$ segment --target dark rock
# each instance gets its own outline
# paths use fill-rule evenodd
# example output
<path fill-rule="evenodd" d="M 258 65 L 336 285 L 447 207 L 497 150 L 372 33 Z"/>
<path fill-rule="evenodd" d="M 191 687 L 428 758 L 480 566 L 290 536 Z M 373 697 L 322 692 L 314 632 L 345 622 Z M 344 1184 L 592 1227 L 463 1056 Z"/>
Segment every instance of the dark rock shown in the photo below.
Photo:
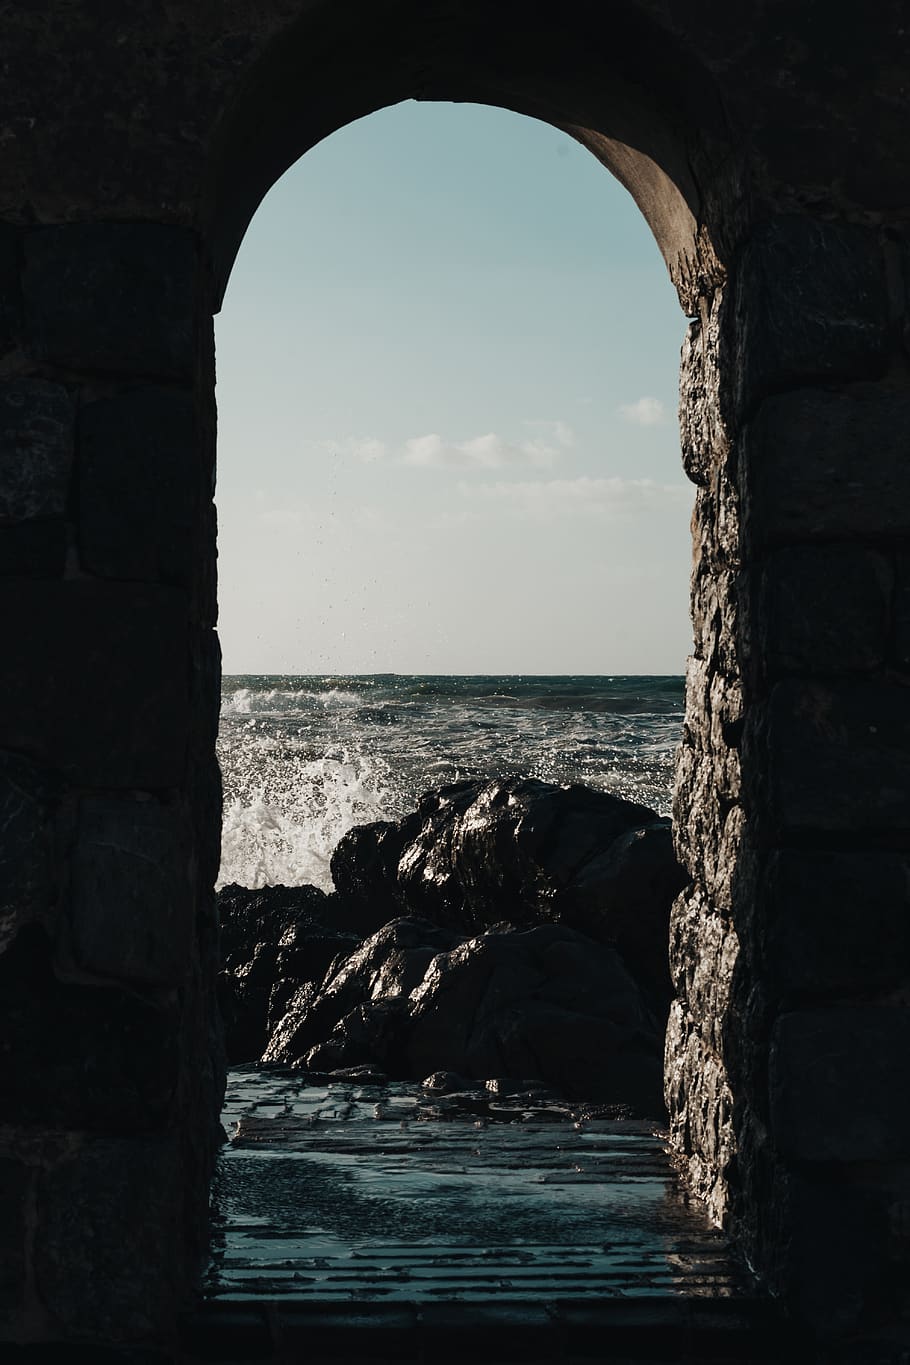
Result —
<path fill-rule="evenodd" d="M 520 1078 L 499 1076 L 488 1078 L 485 1082 L 485 1089 L 489 1095 L 504 1097 L 529 1096 L 533 1095 L 543 1097 L 546 1093 L 551 1095 L 555 1093 L 538 1078 Z"/>
<path fill-rule="evenodd" d="M 660 1032 L 670 995 L 667 949 L 669 906 L 685 880 L 673 853 L 670 825 L 647 808 L 578 785 L 567 787 L 515 777 L 497 781 L 466 781 L 429 793 L 403 821 L 377 823 L 352 830 L 341 842 L 332 861 L 342 922 L 364 924 L 405 904 L 410 914 L 385 924 L 345 961 L 331 968 L 321 988 L 275 987 L 269 1012 L 270 1039 L 262 1060 L 320 1069 L 366 1063 L 414 1079 L 436 1067 L 478 1080 L 512 1075 L 518 1092 L 554 1084 L 575 1094 L 660 1112 Z M 515 931 L 562 917 L 568 922 L 550 938 Z M 479 926 L 485 934 L 464 944 L 464 935 Z M 260 970 L 257 960 L 244 967 L 252 981 Z M 300 976 L 289 969 L 288 984 Z"/>
<path fill-rule="evenodd" d="M 552 1098 L 553 1089 L 570 1097 L 629 1105 L 642 1114 L 660 1115 L 662 1030 L 616 952 L 562 925 L 542 925 L 528 930 L 485 934 L 466 941 L 425 921 L 399 918 L 374 935 L 317 990 L 302 986 L 272 1037 L 262 1060 L 324 1071 L 360 1065 L 377 1067 L 392 1076 L 414 1079 L 426 1074 L 425 1087 L 440 1095 L 487 1086 L 490 1094 L 523 1097 L 529 1103 Z"/>
<path fill-rule="evenodd" d="M 289 925 L 280 939 L 275 966 L 275 979 L 270 993 L 267 1026 L 269 1034 L 286 1012 L 290 1000 L 299 985 L 305 982 L 320 983 L 331 970 L 359 947 L 361 940 L 356 933 L 327 927 L 317 918 L 308 918 Z M 330 904 L 337 898 L 325 897 L 325 906 Z"/>
<path fill-rule="evenodd" d="M 316 887 L 268 887 L 252 890 L 235 885 L 224 887 L 217 897 L 221 932 L 222 977 L 220 989 L 220 1002 L 225 1025 L 225 1046 L 230 1063 L 257 1060 L 265 1050 L 270 1033 L 285 1014 L 303 985 L 319 983 L 338 953 L 350 954 L 361 942 L 356 935 L 337 930 L 326 923 L 329 908 L 335 900 Z"/>
<path fill-rule="evenodd" d="M 361 1085 L 385 1085 L 389 1079 L 382 1071 L 365 1066 L 335 1068 L 329 1074 L 333 1080 L 349 1082 Z"/>
<path fill-rule="evenodd" d="M 192 394 L 171 389 L 148 386 L 86 405 L 80 412 L 78 432 L 78 515 L 79 549 L 83 568 L 90 573 L 121 580 L 131 579 L 187 585 L 192 575 L 197 503 L 196 429 Z"/>
<path fill-rule="evenodd" d="M 146 223 L 82 223 L 35 228 L 25 234 L 24 310 L 28 338 L 37 355 L 70 368 L 181 379 L 191 379 L 194 365 L 193 311 L 196 270 L 195 236 L 188 228 Z"/>
<path fill-rule="evenodd" d="M 381 821 L 353 828 L 343 836 L 333 853 L 330 866 L 334 886 L 344 905 L 345 925 L 366 936 L 371 935 L 392 919 L 407 913 L 406 906 L 397 883 L 399 862 L 409 841 L 416 835 L 422 824 L 421 816 L 416 812 L 397 822 Z"/>
<path fill-rule="evenodd" d="M 220 925 L 220 940 L 223 966 L 231 972 L 249 962 L 256 945 L 266 941 L 273 943 L 276 953 L 285 930 L 304 918 L 319 919 L 326 899 L 326 894 L 317 887 L 276 885 L 259 888 L 247 888 L 233 883 L 225 886 L 218 892 L 217 902 Z"/>
<path fill-rule="evenodd" d="M 471 1090 L 471 1083 L 468 1079 L 456 1072 L 439 1070 L 432 1073 L 422 1080 L 421 1085 L 425 1090 L 441 1094 L 447 1094 Z"/>
<path fill-rule="evenodd" d="M 587 865 L 627 831 L 655 822 L 657 815 L 649 809 L 579 785 L 564 787 L 528 778 L 513 777 L 494 781 L 465 781 L 428 794 L 421 800 L 417 812 L 396 825 L 370 825 L 345 837 L 332 861 L 333 877 L 338 869 L 345 898 L 357 894 L 366 905 L 372 893 L 377 907 L 406 906 L 406 912 L 470 934 L 507 921 L 515 926 L 560 918 L 568 889 Z"/>
<path fill-rule="evenodd" d="M 0 522 L 61 516 L 66 506 L 74 449 L 75 405 L 67 390 L 61 385 L 38 379 L 6 379 L 0 385 Z"/>
<path fill-rule="evenodd" d="M 569 1097 L 630 1104 L 649 1116 L 661 1114 L 662 1033 L 617 953 L 562 925 L 542 925 L 522 931 L 479 936 L 435 957 L 419 987 L 411 993 L 408 1061 L 412 1077 L 426 1074 L 431 1067 L 455 1071 L 469 1077 L 532 1076 L 557 1087 Z"/>
<path fill-rule="evenodd" d="M 671 992 L 668 961 L 669 915 L 671 904 L 687 880 L 675 854 L 670 820 L 661 819 L 620 835 L 601 853 L 586 863 L 571 884 L 571 901 L 563 915 L 563 921 L 603 944 L 616 948 L 628 969 L 658 1008 L 666 1008 Z"/>
<path fill-rule="evenodd" d="M 386 999 L 368 1000 L 348 1011 L 336 1024 L 325 1040 L 309 1049 L 305 1056 L 307 1068 L 341 1074 L 367 1068 L 380 1068 L 384 1074 L 401 1075 L 404 1064 L 403 1058 L 409 1023 L 408 1002 L 405 995 L 395 995 Z M 313 1007 L 314 1014 L 318 1009 L 318 1000 Z M 265 1060 L 272 1059 L 267 1051 Z"/>
<path fill-rule="evenodd" d="M 290 996 L 287 1002 L 284 1015 L 273 1024 L 264 1050 L 260 1049 L 263 1061 L 271 1063 L 286 1063 L 293 1059 L 299 1062 L 300 1056 L 293 1047 L 294 1039 L 301 1021 L 305 1018 L 317 999 L 319 992 L 317 984 L 311 981 L 298 986 Z M 233 1017 L 223 1004 L 221 1009 L 229 1030 Z M 237 1009 L 232 998 L 230 1004 L 230 1010 Z M 251 1040 L 250 1047 L 255 1046 L 255 1040 Z"/>
<path fill-rule="evenodd" d="M 459 937 L 424 920 L 400 918 L 383 926 L 330 974 L 314 999 L 308 992 L 296 997 L 264 1054 L 263 1061 L 294 1064 L 304 1061 L 321 1071 L 368 1062 L 395 1071 L 394 1060 L 385 1053 L 397 1043 L 397 1008 L 389 1003 L 404 998 L 421 982 L 434 955 L 454 946 Z M 314 1056 L 310 1049 L 331 1041 L 331 1051 Z M 371 1028 L 377 1031 L 377 1039 L 371 1037 Z"/>

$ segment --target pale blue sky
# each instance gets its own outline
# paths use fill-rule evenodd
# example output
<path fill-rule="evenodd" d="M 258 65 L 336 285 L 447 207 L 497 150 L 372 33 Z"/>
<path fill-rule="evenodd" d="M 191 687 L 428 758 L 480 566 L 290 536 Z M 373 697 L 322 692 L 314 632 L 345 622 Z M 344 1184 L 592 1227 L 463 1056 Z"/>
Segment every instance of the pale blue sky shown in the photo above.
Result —
<path fill-rule="evenodd" d="M 687 607 L 692 491 L 681 472 L 676 417 L 678 355 L 686 324 L 656 245 L 630 196 L 588 152 L 549 125 L 486 106 L 407 103 L 351 124 L 305 154 L 260 206 L 241 248 L 217 325 L 221 638 L 226 672 L 419 672 L 614 673 L 681 672 L 691 643 Z"/>

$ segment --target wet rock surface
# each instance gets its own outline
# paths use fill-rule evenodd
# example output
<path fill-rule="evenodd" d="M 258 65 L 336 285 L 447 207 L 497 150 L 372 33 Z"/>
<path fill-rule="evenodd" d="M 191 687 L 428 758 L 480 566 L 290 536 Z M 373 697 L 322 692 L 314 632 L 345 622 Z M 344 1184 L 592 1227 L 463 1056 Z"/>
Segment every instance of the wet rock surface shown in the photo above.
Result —
<path fill-rule="evenodd" d="M 433 1087 L 349 1075 L 321 1076 L 262 1066 L 231 1072 L 223 1117 L 229 1135 L 214 1182 L 215 1233 L 207 1293 L 215 1299 L 288 1298 L 329 1302 L 594 1299 L 626 1295 L 715 1297 L 739 1293 L 748 1286 L 721 1234 L 687 1203 L 673 1176 L 661 1134 L 647 1123 L 624 1120 L 609 1108 L 566 1103 L 529 1078 L 496 1078 L 488 1085 L 442 1095 L 438 1088 L 465 1078 L 425 1078 Z"/>
<path fill-rule="evenodd" d="M 411 993 L 409 1004 L 410 1028 L 407 1041 L 407 1073 L 412 1076 L 424 1075 L 434 1064 L 473 1077 L 532 1075 L 561 1088 L 569 1097 L 622 1101 L 647 1114 L 661 1114 L 662 1035 L 637 986 L 614 950 L 596 944 L 566 926 L 546 924 L 519 931 L 480 935 L 433 959 L 422 982 Z"/>
<path fill-rule="evenodd" d="M 218 898 L 221 937 L 222 971 L 219 980 L 219 1000 L 225 1027 L 225 1044 L 229 1060 L 254 1060 L 264 1052 L 272 1031 L 303 984 L 321 982 L 330 964 L 341 953 L 349 953 L 360 944 L 359 936 L 331 926 L 325 907 L 331 898 L 316 887 L 271 887 L 253 891 L 232 884 L 221 891 Z"/>
<path fill-rule="evenodd" d="M 466 781 L 426 794 L 416 811 L 396 822 L 379 822 L 354 829 L 340 842 L 331 864 L 337 892 L 329 896 L 312 887 L 226 888 L 220 894 L 224 970 L 222 976 L 228 1055 L 232 1063 L 256 1060 L 325 1072 L 365 1066 L 411 1082 L 433 1072 L 457 1072 L 471 1086 L 492 1076 L 533 1077 L 570 1097 L 622 1105 L 641 1115 L 660 1115 L 663 1035 L 670 990 L 667 955 L 669 909 L 683 876 L 673 854 L 670 824 L 647 808 L 578 785 L 564 786 L 515 777 L 494 781 Z"/>
<path fill-rule="evenodd" d="M 471 935 L 506 921 L 517 927 L 562 919 L 566 913 L 585 908 L 588 926 L 602 941 L 615 940 L 621 926 L 611 924 L 611 905 L 624 895 L 607 855 L 619 839 L 646 828 L 655 831 L 639 853 L 638 903 L 648 900 L 642 890 L 652 880 L 659 895 L 666 881 L 670 898 L 683 883 L 672 855 L 669 823 L 649 808 L 576 784 L 561 786 L 533 778 L 511 777 L 492 781 L 463 781 L 424 795 L 414 813 L 397 822 L 379 822 L 350 831 L 340 842 L 330 863 L 335 886 L 348 907 L 362 904 L 420 916 Z"/>
<path fill-rule="evenodd" d="M 455 935 L 423 920 L 400 918 L 387 924 L 338 965 L 312 999 L 300 1000 L 281 1024 L 281 1045 L 273 1038 L 263 1060 L 293 1064 L 307 1063 L 321 1070 L 370 1063 L 396 1073 L 403 1065 L 399 1036 L 407 1019 L 407 1002 L 411 991 L 423 981 L 426 971 L 437 954 L 452 948 L 459 940 Z"/>

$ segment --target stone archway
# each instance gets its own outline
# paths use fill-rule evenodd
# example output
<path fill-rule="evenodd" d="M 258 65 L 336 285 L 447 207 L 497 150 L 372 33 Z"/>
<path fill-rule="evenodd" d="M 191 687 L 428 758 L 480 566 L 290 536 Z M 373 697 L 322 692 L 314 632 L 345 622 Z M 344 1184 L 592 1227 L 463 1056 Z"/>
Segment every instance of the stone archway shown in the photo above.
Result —
<path fill-rule="evenodd" d="M 85 1 L 8 21 L 8 173 L 0 207 L 0 588 L 7 625 L 1 729 L 3 834 L 0 1079 L 13 1117 L 3 1131 L 3 1333 L 16 1340 L 166 1340 L 199 1266 L 220 1081 L 213 990 L 219 792 L 213 755 L 218 696 L 213 507 L 214 431 L 211 317 L 242 233 L 264 191 L 307 147 L 352 118 L 406 97 L 492 102 L 558 124 L 584 143 L 631 189 L 660 245 L 690 321 L 680 384 L 684 463 L 698 486 L 692 595 L 695 638 L 675 821 L 691 885 L 676 906 L 671 951 L 677 994 L 668 1041 L 667 1080 L 675 1143 L 694 1187 L 731 1226 L 765 1282 L 807 1322 L 844 1333 L 898 1321 L 906 1247 L 908 921 L 905 895 L 910 744 L 906 723 L 910 387 L 907 380 L 906 103 L 895 57 L 908 43 L 897 3 L 862 30 L 806 0 L 782 21 L 759 2 L 733 15 L 711 2 L 632 0 L 616 14 L 586 3 L 571 12 L 460 0 L 333 5 L 321 0 L 233 0 L 229 14 L 144 12 L 116 26 Z"/>

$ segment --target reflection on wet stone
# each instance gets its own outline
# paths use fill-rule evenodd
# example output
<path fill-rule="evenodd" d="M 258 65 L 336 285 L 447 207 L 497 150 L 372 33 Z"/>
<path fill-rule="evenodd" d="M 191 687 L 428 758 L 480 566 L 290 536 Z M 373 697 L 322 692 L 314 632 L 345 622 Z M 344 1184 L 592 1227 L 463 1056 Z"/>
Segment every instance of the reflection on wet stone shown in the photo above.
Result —
<path fill-rule="evenodd" d="M 732 1260 L 725 1238 L 683 1196 L 670 1166 L 661 1132 L 642 1120 L 618 1119 L 604 1106 L 566 1103 L 545 1087 L 502 1078 L 452 1091 L 460 1077 L 431 1077 L 424 1086 L 386 1080 L 370 1071 L 332 1078 L 250 1066 L 230 1073 L 223 1119 L 228 1135 L 213 1186 L 215 1232 L 207 1293 L 220 1300 L 286 1297 L 333 1302 L 360 1300 L 425 1302 L 631 1296 L 734 1296 L 749 1290 L 745 1274 Z"/>

